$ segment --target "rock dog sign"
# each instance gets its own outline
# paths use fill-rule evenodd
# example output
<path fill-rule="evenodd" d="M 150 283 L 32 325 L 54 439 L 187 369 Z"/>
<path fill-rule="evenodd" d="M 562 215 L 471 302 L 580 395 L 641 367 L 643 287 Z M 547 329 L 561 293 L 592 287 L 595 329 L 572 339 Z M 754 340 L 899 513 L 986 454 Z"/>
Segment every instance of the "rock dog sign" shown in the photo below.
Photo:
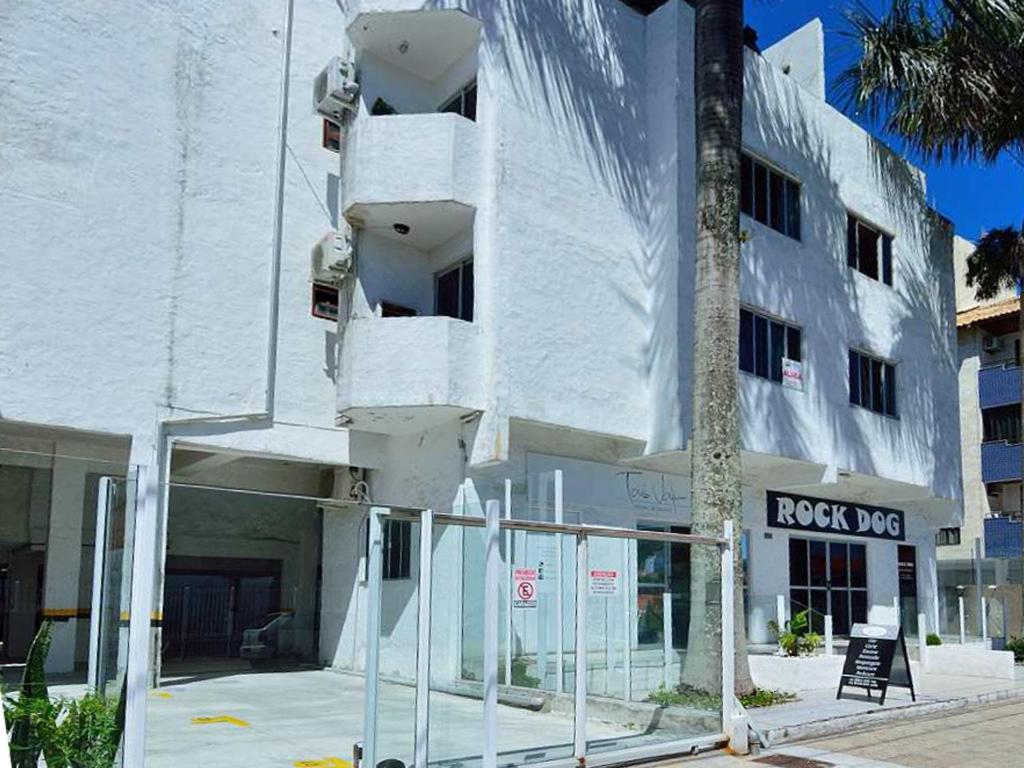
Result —
<path fill-rule="evenodd" d="M 767 524 L 771 527 L 805 531 L 901 541 L 905 541 L 905 525 L 904 514 L 901 510 L 767 491 Z"/>

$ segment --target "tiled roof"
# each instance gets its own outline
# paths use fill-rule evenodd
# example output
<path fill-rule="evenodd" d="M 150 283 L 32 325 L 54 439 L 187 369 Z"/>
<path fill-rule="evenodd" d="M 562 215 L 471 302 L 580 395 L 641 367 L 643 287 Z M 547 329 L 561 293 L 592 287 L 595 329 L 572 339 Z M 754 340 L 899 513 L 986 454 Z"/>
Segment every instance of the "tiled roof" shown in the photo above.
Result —
<path fill-rule="evenodd" d="M 957 313 L 957 327 L 963 327 L 969 326 L 981 321 L 1015 314 L 1019 308 L 1019 301 L 1016 296 L 993 303 L 983 305 L 966 310 Z"/>

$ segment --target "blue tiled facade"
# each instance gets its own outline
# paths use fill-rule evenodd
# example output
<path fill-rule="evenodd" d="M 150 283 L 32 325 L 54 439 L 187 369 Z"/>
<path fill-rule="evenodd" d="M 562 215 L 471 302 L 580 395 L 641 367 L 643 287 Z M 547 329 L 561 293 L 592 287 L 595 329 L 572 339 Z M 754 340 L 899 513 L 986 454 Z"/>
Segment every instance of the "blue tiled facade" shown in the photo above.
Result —
<path fill-rule="evenodd" d="M 1024 552 L 1024 526 L 1021 522 L 1006 518 L 987 518 L 984 522 L 985 558 L 1020 558 Z"/>
<path fill-rule="evenodd" d="M 1015 482 L 1021 480 L 1021 444 L 1010 444 L 1004 441 L 983 443 L 981 447 L 982 479 L 985 484 L 1004 482 Z"/>
<path fill-rule="evenodd" d="M 1021 370 L 1019 366 L 993 366 L 979 370 L 979 402 L 982 409 L 1015 404 L 1020 402 Z"/>

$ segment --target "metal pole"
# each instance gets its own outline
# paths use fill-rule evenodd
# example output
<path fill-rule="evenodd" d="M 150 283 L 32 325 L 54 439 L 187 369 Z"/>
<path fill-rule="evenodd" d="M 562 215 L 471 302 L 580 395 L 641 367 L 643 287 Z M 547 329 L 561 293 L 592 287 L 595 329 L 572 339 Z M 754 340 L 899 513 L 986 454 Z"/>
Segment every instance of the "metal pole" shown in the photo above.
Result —
<path fill-rule="evenodd" d="M 784 629 L 786 618 L 786 600 L 784 595 L 778 594 L 776 604 L 777 622 L 780 632 Z"/>
<path fill-rule="evenodd" d="M 150 625 L 154 594 L 156 561 L 156 525 L 161 488 L 159 467 L 138 466 L 135 538 L 133 544 L 134 555 L 131 574 L 132 584 L 129 625 L 129 643 L 127 669 L 127 700 L 125 712 L 124 750 L 123 763 L 127 766 L 143 766 L 145 761 L 145 732 L 151 638 Z"/>
<path fill-rule="evenodd" d="M 419 587 L 419 598 L 416 670 L 416 705 L 415 764 L 416 768 L 428 768 L 429 714 L 430 652 L 432 571 L 433 514 L 431 510 L 426 510 L 420 520 Z"/>
<path fill-rule="evenodd" d="M 982 594 L 982 546 L 980 537 L 976 537 L 974 544 L 974 571 L 975 579 L 976 599 L 978 611 L 978 619 L 979 623 L 984 623 L 984 606 Z M 979 629 L 982 634 L 983 630 Z"/>
<path fill-rule="evenodd" d="M 376 728 L 377 724 L 377 705 L 379 678 L 379 652 L 381 609 L 381 592 L 383 559 L 382 548 L 383 531 L 380 515 L 387 513 L 387 508 L 372 507 L 369 514 L 369 543 L 367 557 L 367 629 L 366 642 L 367 653 L 365 673 L 364 717 L 363 740 L 363 762 L 369 766 L 375 766 L 377 762 Z"/>
<path fill-rule="evenodd" d="M 666 688 L 670 689 L 673 687 L 672 683 L 671 668 L 671 659 L 673 640 L 673 632 L 671 612 L 672 610 L 672 594 L 667 591 L 663 593 L 663 682 Z"/>
<path fill-rule="evenodd" d="M 497 687 L 499 574 L 500 566 L 499 533 L 500 503 L 496 500 L 488 500 L 485 507 L 486 513 L 485 573 L 483 673 L 484 691 L 484 732 L 482 762 L 483 768 L 497 768 Z"/>
<path fill-rule="evenodd" d="M 918 614 L 918 647 L 921 672 L 925 672 L 927 653 L 926 615 L 922 612 Z"/>
<path fill-rule="evenodd" d="M 622 583 L 624 607 L 624 673 L 625 677 L 624 696 L 627 702 L 632 700 L 632 677 L 631 660 L 633 632 L 635 628 L 632 619 L 632 595 L 630 575 L 631 570 L 629 541 L 624 539 L 621 542 L 623 555 L 622 560 L 623 564 Z"/>
<path fill-rule="evenodd" d="M 981 613 L 979 619 L 981 627 L 981 632 L 983 643 L 987 644 L 988 640 L 987 613 L 987 599 L 982 595 L 980 602 Z"/>
<path fill-rule="evenodd" d="M 505 626 L 505 638 L 504 683 L 507 687 L 512 685 L 513 628 L 513 570 L 514 566 L 513 547 L 513 539 L 514 535 L 512 530 L 505 530 L 505 551 L 506 567 L 504 573 L 505 582 L 504 589 L 507 607 L 507 618 Z M 505 479 L 505 501 L 504 516 L 507 521 L 512 519 L 512 481 L 509 477 Z"/>
<path fill-rule="evenodd" d="M 834 643 L 833 622 L 833 618 L 831 614 L 826 614 L 824 618 L 825 646 L 825 655 L 829 657 L 834 656 Z"/>
<path fill-rule="evenodd" d="M 964 599 L 963 595 L 959 595 L 958 598 L 959 624 L 959 632 L 960 644 L 964 645 L 966 640 L 965 621 Z"/>
<path fill-rule="evenodd" d="M 103 613 L 103 584 L 107 550 L 106 533 L 108 512 L 110 504 L 111 477 L 101 477 L 99 481 L 96 508 L 96 517 L 90 622 L 88 668 L 87 685 L 92 692 L 99 692 L 101 672 L 101 649 L 100 649 Z"/>
<path fill-rule="evenodd" d="M 734 737 L 733 729 L 735 678 L 734 611 L 733 522 L 727 519 L 724 524 L 724 537 L 728 543 L 720 547 L 721 569 L 721 621 L 722 643 L 722 715 L 724 732 L 731 742 Z"/>
<path fill-rule="evenodd" d="M 584 533 L 579 533 L 576 540 L 576 601 L 575 620 L 576 626 L 575 649 L 575 713 L 574 736 L 574 757 L 582 763 L 586 756 L 587 673 L 587 609 L 589 560 L 588 553 L 588 536 Z"/>
<path fill-rule="evenodd" d="M 555 555 L 556 585 L 557 589 L 555 610 L 556 614 L 556 674 L 557 680 L 555 690 L 560 693 L 564 688 L 564 604 L 563 585 L 564 581 L 563 566 L 563 539 L 562 534 L 556 532 L 555 537 L 556 550 Z M 562 524 L 564 520 L 563 497 L 563 479 L 562 470 L 556 469 L 554 473 L 554 514 L 556 524 Z"/>

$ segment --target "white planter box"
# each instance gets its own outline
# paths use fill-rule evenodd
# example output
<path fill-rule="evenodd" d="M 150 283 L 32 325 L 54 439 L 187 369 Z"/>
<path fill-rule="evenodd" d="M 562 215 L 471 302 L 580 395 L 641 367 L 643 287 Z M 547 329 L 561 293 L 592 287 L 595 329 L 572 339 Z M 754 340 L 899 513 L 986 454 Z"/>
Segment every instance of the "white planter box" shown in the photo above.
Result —
<path fill-rule="evenodd" d="M 1005 679 L 1013 680 L 1015 675 L 1013 652 L 1007 651 L 993 651 L 977 646 L 942 645 L 927 647 L 924 667 L 926 674 L 939 675 L 949 675 Z"/>
<path fill-rule="evenodd" d="M 758 688 L 785 691 L 795 693 L 807 690 L 833 689 L 837 688 L 845 657 L 839 655 L 831 656 L 788 657 L 773 655 L 750 655 L 749 660 L 751 675 L 754 683 Z"/>

